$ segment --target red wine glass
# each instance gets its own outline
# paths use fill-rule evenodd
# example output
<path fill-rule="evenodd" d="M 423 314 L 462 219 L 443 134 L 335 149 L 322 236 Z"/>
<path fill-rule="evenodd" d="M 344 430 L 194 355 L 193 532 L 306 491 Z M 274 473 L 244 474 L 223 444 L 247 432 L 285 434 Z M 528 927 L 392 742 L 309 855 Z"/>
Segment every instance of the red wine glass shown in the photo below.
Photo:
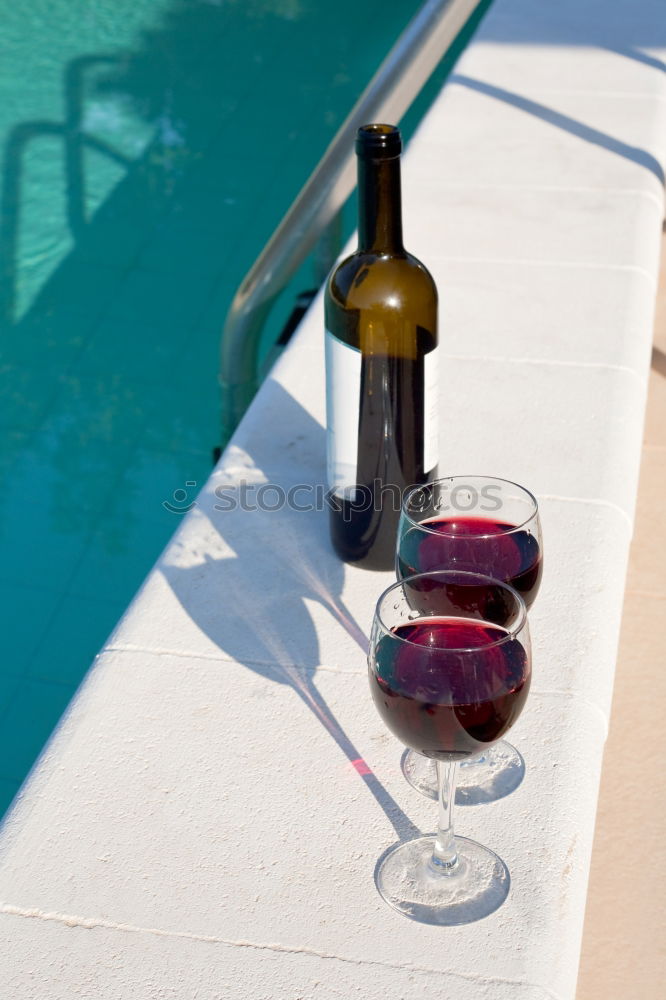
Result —
<path fill-rule="evenodd" d="M 398 532 L 396 567 L 398 580 L 412 574 L 437 570 L 460 569 L 484 574 L 506 582 L 519 592 L 529 609 L 536 597 L 541 580 L 543 547 L 537 501 L 528 490 L 510 481 L 486 476 L 454 476 L 412 489 L 404 498 Z M 524 774 L 524 762 L 516 749 L 506 742 L 500 742 L 491 749 L 461 764 L 456 801 L 462 804 L 476 804 L 495 800 L 512 792 L 520 783 Z M 405 777 L 418 791 L 433 799 L 437 797 L 437 775 L 434 763 L 409 750 L 403 756 L 402 767 Z"/>
<path fill-rule="evenodd" d="M 417 921 L 440 925 L 465 924 L 491 914 L 504 902 L 511 880 L 505 864 L 493 851 L 469 839 L 454 836 L 452 822 L 457 765 L 497 742 L 518 718 L 528 695 L 531 673 L 531 654 L 526 608 L 522 597 L 508 584 L 477 574 L 453 570 L 414 575 L 396 583 L 383 593 L 376 607 L 368 655 L 369 681 L 375 706 L 390 731 L 408 747 L 436 762 L 439 782 L 439 820 L 437 833 L 400 844 L 384 855 L 375 872 L 378 891 L 391 906 Z"/>

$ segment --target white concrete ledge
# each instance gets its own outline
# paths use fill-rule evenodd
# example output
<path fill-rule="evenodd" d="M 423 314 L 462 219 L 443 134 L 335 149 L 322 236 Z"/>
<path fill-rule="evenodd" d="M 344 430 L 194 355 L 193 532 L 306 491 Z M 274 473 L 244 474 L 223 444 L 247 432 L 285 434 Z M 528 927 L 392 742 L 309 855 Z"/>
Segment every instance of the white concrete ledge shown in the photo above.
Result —
<path fill-rule="evenodd" d="M 397 838 L 434 827 L 433 806 L 406 786 L 399 769 L 400 748 L 384 729 L 368 697 L 363 648 L 375 600 L 391 574 L 371 574 L 341 565 L 330 552 L 324 513 L 220 511 L 219 489 L 231 496 L 242 481 L 290 486 L 324 482 L 322 304 L 319 298 L 262 390 L 204 491 L 95 664 L 2 829 L 0 933 L 12 943 L 0 954 L 0 976 L 13 1000 L 70 1000 L 72 996 L 279 1000 L 434 996 L 446 1000 L 567 1000 L 574 996 L 598 783 L 608 716 L 637 481 L 661 222 L 666 125 L 666 25 L 661 1 L 497 0 L 476 39 L 408 148 L 404 176 L 408 244 L 431 266 L 442 292 L 442 471 L 483 472 L 523 481 L 540 497 L 545 539 L 545 582 L 532 616 L 536 673 L 528 707 L 511 735 L 526 760 L 526 780 L 504 801 L 457 811 L 457 830 L 495 848 L 511 868 L 512 888 L 505 906 L 483 922 L 449 930 L 422 926 L 392 913 L 374 891 L 376 858 Z"/>

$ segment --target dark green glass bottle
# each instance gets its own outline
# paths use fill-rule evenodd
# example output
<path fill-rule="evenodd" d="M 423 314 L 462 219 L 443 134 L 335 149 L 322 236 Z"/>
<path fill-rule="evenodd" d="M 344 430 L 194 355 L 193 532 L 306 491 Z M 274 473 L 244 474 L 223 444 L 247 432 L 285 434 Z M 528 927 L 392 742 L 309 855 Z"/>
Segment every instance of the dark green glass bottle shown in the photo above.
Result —
<path fill-rule="evenodd" d="M 393 568 L 401 496 L 407 487 L 429 481 L 437 474 L 437 290 L 426 267 L 402 247 L 400 171 L 401 136 L 395 125 L 369 124 L 357 130 L 359 225 L 359 249 L 333 269 L 326 288 L 327 452 L 330 499 L 330 529 L 333 546 L 342 559 L 372 569 Z"/>

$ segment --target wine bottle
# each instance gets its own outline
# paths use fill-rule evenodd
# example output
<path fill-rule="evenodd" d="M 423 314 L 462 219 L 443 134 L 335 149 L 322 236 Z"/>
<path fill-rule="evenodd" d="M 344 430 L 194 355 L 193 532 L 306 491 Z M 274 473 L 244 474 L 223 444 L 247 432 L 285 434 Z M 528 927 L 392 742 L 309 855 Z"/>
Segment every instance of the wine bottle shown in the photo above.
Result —
<path fill-rule="evenodd" d="M 401 136 L 395 125 L 371 124 L 359 128 L 355 145 L 358 159 L 359 248 L 334 268 L 328 280 L 325 297 L 327 420 L 327 463 L 331 541 L 341 559 L 372 569 L 393 568 L 401 498 L 406 488 L 429 481 L 436 477 L 438 380 L 437 363 L 437 292 L 433 279 L 423 264 L 405 250 L 402 241 L 400 170 Z"/>

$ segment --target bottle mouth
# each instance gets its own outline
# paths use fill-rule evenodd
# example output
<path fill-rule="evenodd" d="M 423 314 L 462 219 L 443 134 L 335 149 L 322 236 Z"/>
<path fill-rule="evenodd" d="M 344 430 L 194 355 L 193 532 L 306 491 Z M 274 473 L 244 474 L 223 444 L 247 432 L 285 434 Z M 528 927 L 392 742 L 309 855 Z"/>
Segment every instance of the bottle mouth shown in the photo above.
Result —
<path fill-rule="evenodd" d="M 359 156 L 377 159 L 388 159 L 398 157 L 402 150 L 402 141 L 399 129 L 394 125 L 378 123 L 372 123 L 360 127 L 357 132 L 356 143 L 356 151 Z"/>

